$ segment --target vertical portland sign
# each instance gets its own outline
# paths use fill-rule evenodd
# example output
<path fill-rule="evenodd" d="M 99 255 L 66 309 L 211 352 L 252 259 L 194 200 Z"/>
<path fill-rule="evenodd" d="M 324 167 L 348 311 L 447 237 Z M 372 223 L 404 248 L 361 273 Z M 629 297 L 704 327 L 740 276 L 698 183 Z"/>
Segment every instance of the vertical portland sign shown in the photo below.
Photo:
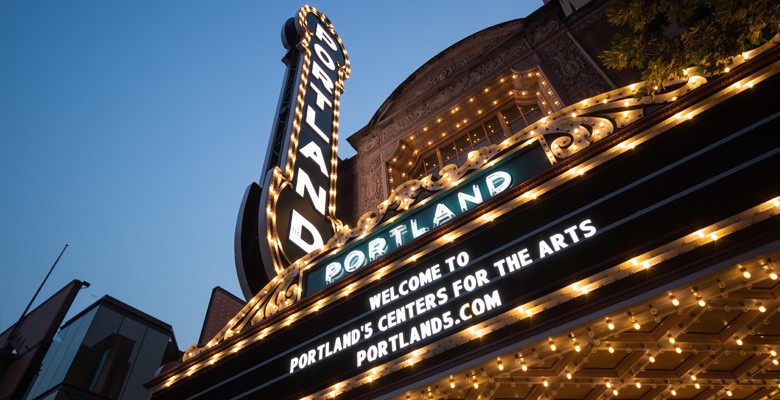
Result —
<path fill-rule="evenodd" d="M 246 191 L 239 215 L 236 233 L 236 263 L 238 275 L 245 296 L 251 296 L 258 292 L 270 278 L 301 257 L 319 248 L 332 237 L 340 224 L 335 215 L 339 104 L 344 82 L 350 74 L 349 61 L 341 40 L 325 15 L 311 6 L 302 6 L 295 18 L 290 18 L 282 29 L 282 41 L 287 51 L 282 60 L 287 67 L 263 171 L 262 189 L 253 182 Z"/>

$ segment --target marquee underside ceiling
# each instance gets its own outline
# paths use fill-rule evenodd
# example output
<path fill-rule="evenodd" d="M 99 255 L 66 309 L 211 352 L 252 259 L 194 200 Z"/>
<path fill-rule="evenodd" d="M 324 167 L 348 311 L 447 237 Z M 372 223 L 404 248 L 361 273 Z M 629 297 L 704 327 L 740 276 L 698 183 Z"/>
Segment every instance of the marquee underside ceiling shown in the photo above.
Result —
<path fill-rule="evenodd" d="M 780 314 L 780 282 L 775 274 L 777 267 L 771 260 L 780 258 L 780 249 L 729 267 L 704 279 L 677 287 L 649 300 L 639 301 L 603 317 L 595 318 L 574 329 L 560 332 L 531 344 L 519 347 L 474 367 L 467 368 L 399 395 L 395 399 L 588 399 L 612 398 L 617 399 L 763 399 L 780 397 Z"/>

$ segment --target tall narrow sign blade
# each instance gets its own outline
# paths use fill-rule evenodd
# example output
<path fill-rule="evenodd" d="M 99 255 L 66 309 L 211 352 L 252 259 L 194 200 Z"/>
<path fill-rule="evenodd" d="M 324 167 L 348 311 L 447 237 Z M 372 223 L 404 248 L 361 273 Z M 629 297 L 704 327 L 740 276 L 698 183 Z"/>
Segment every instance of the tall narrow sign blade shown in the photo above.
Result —
<path fill-rule="evenodd" d="M 322 247 L 342 224 L 335 216 L 336 204 L 336 181 L 339 110 L 340 96 L 344 89 L 343 83 L 350 74 L 349 61 L 341 40 L 326 16 L 311 6 L 303 6 L 295 17 L 288 20 L 283 29 L 282 40 L 288 52 L 283 59 L 287 68 L 265 162 L 261 196 L 247 195 L 242 206 L 236 241 L 236 259 L 239 278 L 245 295 L 250 297 L 263 286 L 264 282 L 257 279 L 264 274 L 258 269 L 263 269 L 267 278 L 272 278 L 296 260 Z M 245 216 L 251 207 L 257 207 L 257 229 L 248 226 Z M 253 247 L 246 244 L 247 237 L 258 237 L 260 257 L 249 253 Z M 262 259 L 262 266 L 246 261 Z M 257 192 L 257 185 L 247 190 Z"/>

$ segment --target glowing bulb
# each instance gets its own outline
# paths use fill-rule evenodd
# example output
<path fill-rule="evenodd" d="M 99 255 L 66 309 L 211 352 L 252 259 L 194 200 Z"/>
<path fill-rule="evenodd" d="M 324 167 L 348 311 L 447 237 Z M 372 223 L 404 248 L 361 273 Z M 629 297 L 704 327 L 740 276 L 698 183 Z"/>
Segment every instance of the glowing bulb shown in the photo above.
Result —
<path fill-rule="evenodd" d="M 545 378 L 543 381 L 543 385 L 544 387 L 548 387 L 549 385 L 548 381 Z"/>
<path fill-rule="evenodd" d="M 736 344 L 740 346 L 744 345 L 743 344 L 743 341 L 739 338 L 736 339 Z"/>
<path fill-rule="evenodd" d="M 730 390 L 727 390 L 726 395 L 727 393 L 727 396 L 731 397 L 733 394 Z"/>
<path fill-rule="evenodd" d="M 523 362 L 521 366 L 521 368 L 523 371 L 527 371 L 528 369 L 528 368 L 525 362 Z"/>
<path fill-rule="evenodd" d="M 640 382 L 636 382 L 635 386 L 638 388 L 641 388 L 641 384 Z"/>
<path fill-rule="evenodd" d="M 765 313 L 767 310 L 765 306 L 764 306 L 760 303 L 758 303 L 758 308 L 761 313 Z"/>
<path fill-rule="evenodd" d="M 614 353 L 615 350 L 614 349 L 611 344 L 608 347 L 609 354 L 610 353 Z"/>
<path fill-rule="evenodd" d="M 672 389 L 671 392 L 672 396 L 676 396 L 677 394 L 676 390 Z"/>
<path fill-rule="evenodd" d="M 679 346 L 676 346 L 675 349 L 676 353 L 681 354 L 682 350 Z"/>
<path fill-rule="evenodd" d="M 705 307 L 706 305 L 706 303 L 703 299 L 699 299 L 698 301 L 698 305 L 702 307 Z"/>
<path fill-rule="evenodd" d="M 572 379 L 572 374 L 567 372 L 566 375 L 567 379 Z"/>
<path fill-rule="evenodd" d="M 576 352 L 580 352 L 581 350 L 581 349 L 580 345 L 575 345 L 575 350 Z"/>
<path fill-rule="evenodd" d="M 640 330 L 640 324 L 636 322 L 633 325 L 636 330 Z"/>
<path fill-rule="evenodd" d="M 774 272 L 771 272 L 769 275 L 770 279 L 773 280 L 777 280 L 778 278 L 778 274 Z"/>
<path fill-rule="evenodd" d="M 650 363 L 654 363 L 655 362 L 655 358 L 652 356 L 650 356 L 649 359 Z"/>
<path fill-rule="evenodd" d="M 742 276 L 746 279 L 750 279 L 752 275 L 751 274 L 749 271 L 743 269 L 742 274 Z"/>

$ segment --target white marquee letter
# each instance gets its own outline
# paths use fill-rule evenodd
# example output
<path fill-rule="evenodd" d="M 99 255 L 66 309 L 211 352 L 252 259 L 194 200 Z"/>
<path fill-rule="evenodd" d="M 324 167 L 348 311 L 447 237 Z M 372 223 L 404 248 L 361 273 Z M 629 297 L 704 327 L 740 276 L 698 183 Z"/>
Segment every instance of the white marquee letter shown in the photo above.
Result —
<path fill-rule="evenodd" d="M 325 277 L 326 284 L 329 284 L 333 282 L 335 278 L 339 277 L 342 273 L 341 265 L 337 262 L 332 262 L 326 266 L 326 270 Z"/>
<path fill-rule="evenodd" d="M 299 196 L 304 197 L 304 191 L 308 194 L 314 207 L 321 215 L 325 215 L 326 197 L 326 192 L 324 188 L 318 186 L 318 191 L 315 192 L 315 189 L 307 173 L 302 169 L 298 167 L 296 175 L 296 182 L 295 191 Z"/>
<path fill-rule="evenodd" d="M 300 152 L 303 156 L 308 158 L 314 161 L 319 166 L 320 170 L 325 177 L 327 177 L 328 173 L 326 169 L 325 162 L 321 149 L 313 142 L 309 142 L 302 148 L 301 148 Z"/>
<path fill-rule="evenodd" d="M 335 63 L 331 57 L 319 43 L 315 43 L 314 48 L 315 52 L 320 60 L 328 69 L 333 70 L 335 69 Z"/>
<path fill-rule="evenodd" d="M 323 246 L 323 240 L 320 234 L 312 223 L 307 220 L 294 209 L 292 211 L 292 216 L 290 222 L 289 239 L 300 248 L 307 253 L 309 253 Z M 312 243 L 307 243 L 302 237 L 302 228 L 308 230 L 312 236 Z"/>
<path fill-rule="evenodd" d="M 317 38 L 318 38 L 327 44 L 331 49 L 335 51 L 337 49 L 336 44 L 334 40 L 326 31 L 320 24 L 317 24 L 316 33 L 315 33 Z"/>
<path fill-rule="evenodd" d="M 434 226 L 438 226 L 447 221 L 455 217 L 455 214 L 446 206 L 442 203 L 438 203 L 436 207 L 434 216 L 433 221 Z"/>
<path fill-rule="evenodd" d="M 368 244 L 369 261 L 372 261 L 381 256 L 385 254 L 387 250 L 387 243 L 385 239 L 380 237 L 381 238 L 376 238 L 371 240 Z"/>
<path fill-rule="evenodd" d="M 334 85 L 333 81 L 331 79 L 327 74 L 320 66 L 316 61 L 312 61 L 312 69 L 311 76 L 320 80 L 327 91 L 331 94 L 333 93 Z"/>
<path fill-rule="evenodd" d="M 473 187 L 473 195 L 469 195 L 465 193 L 461 192 L 457 194 L 460 207 L 462 212 L 466 212 L 468 208 L 466 202 L 470 202 L 476 205 L 483 202 L 483 198 L 478 185 L 474 184 Z"/>
<path fill-rule="evenodd" d="M 318 127 L 316 125 L 316 111 L 308 104 L 306 115 L 306 122 L 326 143 L 330 143 L 330 138 Z"/>
<path fill-rule="evenodd" d="M 486 177 L 486 181 L 491 197 L 496 195 L 504 191 L 510 186 L 511 182 L 511 175 L 502 171 L 498 171 L 491 174 Z M 500 181 L 497 187 L 496 185 L 496 181 Z"/>

